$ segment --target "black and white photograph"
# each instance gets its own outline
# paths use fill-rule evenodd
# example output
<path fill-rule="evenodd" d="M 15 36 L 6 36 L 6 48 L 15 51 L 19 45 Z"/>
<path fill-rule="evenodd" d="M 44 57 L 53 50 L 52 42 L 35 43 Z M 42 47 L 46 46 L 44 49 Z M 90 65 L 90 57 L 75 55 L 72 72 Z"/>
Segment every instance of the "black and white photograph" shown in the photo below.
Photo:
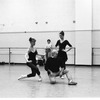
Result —
<path fill-rule="evenodd" d="M 72 99 L 81 98 L 79 99 L 88 98 L 100 98 L 100 79 L 99 81 L 100 75 L 100 0 L 0 0 L 0 97 L 1 99 L 6 98 L 4 99 L 17 98 L 31 98 L 29 99 L 38 98 L 48 98 L 67 99 L 74 98 Z"/>

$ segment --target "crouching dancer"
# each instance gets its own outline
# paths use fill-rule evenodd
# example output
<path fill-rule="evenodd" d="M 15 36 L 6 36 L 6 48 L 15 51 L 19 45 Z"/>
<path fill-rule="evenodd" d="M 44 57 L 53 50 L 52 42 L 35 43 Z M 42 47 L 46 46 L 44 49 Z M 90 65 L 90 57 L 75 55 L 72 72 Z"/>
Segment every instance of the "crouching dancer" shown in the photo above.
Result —
<path fill-rule="evenodd" d="M 34 46 L 35 46 L 36 39 L 35 41 L 35 39 L 30 37 L 29 39 L 30 45 L 30 47 L 25 55 L 26 62 L 27 66 L 29 66 L 30 67 L 32 72 L 31 73 L 27 75 L 23 75 L 18 78 L 18 80 L 26 78 L 35 77 L 36 75 L 36 73 L 39 77 L 39 80 L 37 81 L 42 81 L 42 80 L 39 69 L 37 66 L 36 61 L 36 55 L 38 55 L 38 53 Z"/>
<path fill-rule="evenodd" d="M 45 66 L 45 70 L 47 71 L 50 81 L 51 84 L 55 84 L 56 82 L 56 77 L 59 76 L 61 77 L 62 75 L 66 75 L 66 76 L 68 80 L 68 85 L 76 85 L 77 83 L 73 81 L 71 76 L 70 75 L 68 70 L 67 69 L 63 69 L 65 68 L 65 64 L 62 60 L 62 58 L 58 57 L 57 56 L 58 52 L 55 50 L 53 50 L 51 54 L 52 56 L 51 57 L 47 59 Z"/>

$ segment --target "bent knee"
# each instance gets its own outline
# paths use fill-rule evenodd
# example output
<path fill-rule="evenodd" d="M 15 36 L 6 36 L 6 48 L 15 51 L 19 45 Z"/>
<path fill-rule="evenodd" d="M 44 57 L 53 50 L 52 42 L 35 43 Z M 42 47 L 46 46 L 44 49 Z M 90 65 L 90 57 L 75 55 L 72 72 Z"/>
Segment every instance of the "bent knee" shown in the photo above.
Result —
<path fill-rule="evenodd" d="M 28 74 L 27 77 L 35 77 L 36 75 L 36 73 L 31 73 L 33 74 Z"/>

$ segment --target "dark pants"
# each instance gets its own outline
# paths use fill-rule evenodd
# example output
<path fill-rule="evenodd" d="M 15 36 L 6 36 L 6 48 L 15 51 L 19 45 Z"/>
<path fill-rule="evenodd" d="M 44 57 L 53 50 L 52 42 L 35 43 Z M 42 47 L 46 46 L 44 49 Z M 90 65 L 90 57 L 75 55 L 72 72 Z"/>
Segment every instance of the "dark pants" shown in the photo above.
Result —
<path fill-rule="evenodd" d="M 39 70 L 36 66 L 37 65 L 32 64 L 34 63 L 28 62 L 27 65 L 28 66 L 31 68 L 32 73 L 27 75 L 27 77 L 32 77 L 36 76 L 36 74 L 40 75 L 40 71 Z"/>

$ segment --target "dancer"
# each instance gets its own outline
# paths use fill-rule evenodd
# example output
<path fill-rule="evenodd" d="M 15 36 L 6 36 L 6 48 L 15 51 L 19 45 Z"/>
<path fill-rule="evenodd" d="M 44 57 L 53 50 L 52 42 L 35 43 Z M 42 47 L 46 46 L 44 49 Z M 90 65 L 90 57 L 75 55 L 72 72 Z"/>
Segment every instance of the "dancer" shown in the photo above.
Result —
<path fill-rule="evenodd" d="M 22 76 L 18 78 L 18 80 L 26 78 L 35 77 L 36 75 L 36 73 L 39 77 L 38 81 L 42 81 L 42 80 L 39 69 L 38 68 L 36 62 L 36 56 L 38 53 L 34 46 L 35 46 L 36 40 L 35 39 L 30 37 L 29 39 L 30 45 L 30 47 L 25 55 L 26 62 L 27 66 L 29 66 L 31 69 L 32 73 L 31 73 L 27 75 L 22 75 Z"/>
<path fill-rule="evenodd" d="M 58 47 L 59 48 L 58 53 L 58 57 L 61 57 L 62 58 L 64 63 L 68 60 L 67 52 L 71 50 L 72 49 L 72 45 L 70 44 L 68 40 L 64 40 L 64 32 L 62 30 L 59 34 L 60 39 L 58 40 L 55 46 L 56 47 Z M 67 44 L 69 47 L 69 49 L 67 51 L 66 48 Z M 63 76 L 60 78 L 65 78 Z M 66 67 L 65 65 L 64 70 Z"/>
<path fill-rule="evenodd" d="M 62 75 L 66 75 L 66 76 L 68 80 L 68 85 L 76 85 L 77 83 L 73 81 L 73 80 L 68 70 L 63 67 L 65 67 L 65 63 L 64 63 L 62 58 L 58 57 L 57 56 L 58 52 L 55 50 L 53 50 L 51 54 L 53 56 L 49 58 L 48 58 L 45 65 L 45 70 L 47 71 L 50 81 L 50 83 L 54 84 L 55 82 L 56 84 L 56 77 L 59 76 L 61 77 Z"/>

